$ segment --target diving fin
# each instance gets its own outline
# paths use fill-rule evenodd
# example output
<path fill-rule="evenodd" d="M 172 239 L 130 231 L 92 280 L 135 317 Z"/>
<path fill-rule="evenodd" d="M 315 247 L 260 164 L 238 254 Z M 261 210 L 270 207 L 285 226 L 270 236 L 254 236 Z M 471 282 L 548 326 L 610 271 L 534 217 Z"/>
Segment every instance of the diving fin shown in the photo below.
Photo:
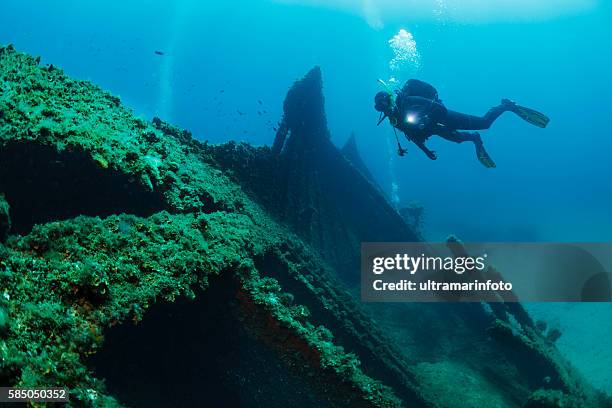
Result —
<path fill-rule="evenodd" d="M 541 128 L 545 128 L 548 124 L 550 120 L 546 115 L 535 110 L 518 105 L 515 105 L 512 110 L 515 113 L 521 118 L 529 123 L 533 125 Z"/>
<path fill-rule="evenodd" d="M 479 161 L 487 168 L 495 168 L 496 166 L 495 162 L 494 162 L 486 151 L 483 145 L 477 143 L 476 146 L 476 154 Z"/>

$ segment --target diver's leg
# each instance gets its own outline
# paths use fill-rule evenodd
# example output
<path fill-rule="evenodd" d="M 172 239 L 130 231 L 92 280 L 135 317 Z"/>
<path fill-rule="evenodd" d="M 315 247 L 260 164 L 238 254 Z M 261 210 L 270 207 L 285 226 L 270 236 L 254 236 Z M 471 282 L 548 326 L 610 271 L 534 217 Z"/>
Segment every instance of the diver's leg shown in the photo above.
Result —
<path fill-rule="evenodd" d="M 445 139 L 457 143 L 462 143 L 468 141 L 474 143 L 476 154 L 478 159 L 485 167 L 490 168 L 496 167 L 495 163 L 490 157 L 486 151 L 479 133 L 477 132 L 461 132 L 456 130 L 446 129 L 438 129 L 436 134 Z"/>
<path fill-rule="evenodd" d="M 482 144 L 482 140 L 478 132 L 461 132 L 453 129 L 443 128 L 445 129 L 440 129 L 435 133 L 439 136 L 447 140 L 457 143 L 462 143 L 467 141 L 472 142 L 476 144 Z"/>
<path fill-rule="evenodd" d="M 453 129 L 470 130 L 482 130 L 489 129 L 492 124 L 500 115 L 509 110 L 510 110 L 508 105 L 502 103 L 501 105 L 491 108 L 484 116 L 480 117 L 466 114 L 450 110 L 448 110 L 445 118 L 441 123 Z"/>

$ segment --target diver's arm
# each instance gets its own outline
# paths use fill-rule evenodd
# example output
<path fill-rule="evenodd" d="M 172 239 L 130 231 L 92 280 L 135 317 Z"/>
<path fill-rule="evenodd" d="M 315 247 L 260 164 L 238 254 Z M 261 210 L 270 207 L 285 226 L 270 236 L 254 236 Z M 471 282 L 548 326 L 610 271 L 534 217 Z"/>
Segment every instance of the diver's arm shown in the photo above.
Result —
<path fill-rule="evenodd" d="M 410 129 L 405 126 L 400 127 L 400 128 L 404 134 L 407 139 L 412 142 L 416 145 L 432 160 L 436 160 L 437 158 L 435 152 L 428 149 L 424 144 L 427 139 L 427 135 L 423 132 L 418 131 L 414 131 Z"/>
<path fill-rule="evenodd" d="M 437 156 L 435 152 L 429 149 L 425 146 L 424 141 L 420 141 L 414 140 L 413 141 L 427 156 L 429 158 L 432 160 L 436 160 Z"/>

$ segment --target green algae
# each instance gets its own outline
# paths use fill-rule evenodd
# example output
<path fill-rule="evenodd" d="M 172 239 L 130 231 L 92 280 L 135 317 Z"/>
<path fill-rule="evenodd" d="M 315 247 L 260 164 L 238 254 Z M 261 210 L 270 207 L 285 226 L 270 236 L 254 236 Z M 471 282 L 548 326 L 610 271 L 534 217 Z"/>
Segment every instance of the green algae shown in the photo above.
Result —
<path fill-rule="evenodd" d="M 0 345 L 0 367 L 6 382 L 23 387 L 64 385 L 72 391 L 77 402 L 92 402 L 92 396 L 96 395 L 96 403 L 114 404 L 113 400 L 105 396 L 102 383 L 91 375 L 84 365 L 83 357 L 95 352 L 103 343 L 103 328 L 128 320 L 137 323 L 151 304 L 160 301 L 173 301 L 180 296 L 192 297 L 205 295 L 209 277 L 225 272 L 238 271 L 245 292 L 261 310 L 266 312 L 290 334 L 318 352 L 317 363 L 324 371 L 329 370 L 359 392 L 345 394 L 363 396 L 376 405 L 387 406 L 399 405 L 384 386 L 364 375 L 359 369 L 358 359 L 332 343 L 330 331 L 321 327 L 317 329 L 307 320 L 309 315 L 305 306 L 292 304 L 292 297 L 282 291 L 276 280 L 261 277 L 244 250 L 252 226 L 247 217 L 227 214 L 173 215 L 163 212 L 146 219 L 129 215 L 113 216 L 104 219 L 85 217 L 35 227 L 31 234 L 21 239 L 13 238 L 8 242 L 4 259 L 0 264 L 0 272 L 4 278 L 0 287 L 8 317 L 7 335 Z"/>
<path fill-rule="evenodd" d="M 184 212 L 214 209 L 219 202 L 231 210 L 234 203 L 233 196 L 240 196 L 238 186 L 228 182 L 221 172 L 200 160 L 192 160 L 179 140 L 162 132 L 149 123 L 134 116 L 133 112 L 122 106 L 117 98 L 86 81 L 79 81 L 68 78 L 60 69 L 54 67 L 40 68 L 35 58 L 15 52 L 10 46 L 0 49 L 0 72 L 3 92 L 0 96 L 0 109 L 3 113 L 0 123 L 0 147 L 12 143 L 33 143 L 52 147 L 58 151 L 83 152 L 102 168 L 109 168 L 130 175 L 144 188 L 157 191 L 164 195 L 171 210 Z"/>
<path fill-rule="evenodd" d="M 146 220 L 127 215 L 101 219 L 81 217 L 69 222 L 56 222 L 34 228 L 31 234 L 22 239 L 12 239 L 7 246 L 8 255 L 0 264 L 4 278 L 0 289 L 4 297 L 9 317 L 8 336 L 3 342 L 1 364 L 3 373 L 9 373 L 8 383 L 24 387 L 64 385 L 74 392 L 77 400 L 82 401 L 92 395 L 91 390 L 102 396 L 100 383 L 89 374 L 83 364 L 83 357 L 96 351 L 103 340 L 102 329 L 127 319 L 140 320 L 148 305 L 158 299 L 171 300 L 180 295 L 192 296 L 196 286 L 206 287 L 206 270 L 216 270 L 204 263 L 203 235 L 188 225 L 199 221 L 163 213 Z"/>
<path fill-rule="evenodd" d="M 63 220 L 48 219 L 21 237 L 12 235 L 0 249 L 0 285 L 3 335 L 0 344 L 0 382 L 18 387 L 65 386 L 71 391 L 72 405 L 105 406 L 119 405 L 85 364 L 85 360 L 103 346 L 105 330 L 125 321 L 139 322 L 154 302 L 171 302 L 180 297 L 206 296 L 209 278 L 222 273 L 235 275 L 241 283 L 243 299 L 252 312 L 270 317 L 275 327 L 250 327 L 256 337 L 264 339 L 287 360 L 299 361 L 308 381 L 336 406 L 347 400 L 366 406 L 400 406 L 391 389 L 363 373 L 358 358 L 334 343 L 331 331 L 310 320 L 307 306 L 293 303 L 293 296 L 282 289 L 277 280 L 265 277 L 254 267 L 254 259 L 281 250 L 291 252 L 294 265 L 322 263 L 300 240 L 269 218 L 218 166 L 203 144 L 192 140 L 189 134 L 161 121 L 145 122 L 121 105 L 119 99 L 84 81 L 71 80 L 56 66 L 39 67 L 37 59 L 16 52 L 11 46 L 0 48 L 0 151 L 19 145 L 23 152 L 43 146 L 70 166 L 72 157 L 86 157 L 89 166 L 123 175 L 129 191 L 143 190 L 159 196 L 164 210 L 150 216 L 121 215 L 69 217 Z M 314 293 L 327 294 L 325 302 L 340 310 L 351 304 L 346 298 L 335 298 L 331 277 L 318 277 L 329 286 L 324 289 L 311 278 L 300 274 L 300 282 L 308 284 Z M 9 202 L 19 191 L 0 182 Z M 278 334 L 282 332 L 304 347 L 289 347 Z M 325 372 L 325 386 L 317 376 Z"/>

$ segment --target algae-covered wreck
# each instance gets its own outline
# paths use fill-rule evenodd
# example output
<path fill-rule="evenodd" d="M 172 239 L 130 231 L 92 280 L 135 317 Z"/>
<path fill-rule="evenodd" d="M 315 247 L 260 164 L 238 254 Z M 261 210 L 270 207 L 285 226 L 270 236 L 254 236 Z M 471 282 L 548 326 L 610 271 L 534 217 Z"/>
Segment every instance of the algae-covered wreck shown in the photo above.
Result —
<path fill-rule="evenodd" d="M 323 108 L 320 70 L 314 70 L 293 86 L 288 95 L 282 125 L 273 148 L 256 148 L 243 144 L 208 145 L 158 118 L 149 123 L 134 116 L 116 97 L 87 82 L 70 79 L 56 66 L 39 66 L 39 61 L 8 46 L 0 50 L 0 385 L 19 387 L 66 387 L 70 392 L 70 406 L 202 406 L 204 401 L 211 406 L 373 406 L 384 407 L 527 406 L 532 407 L 609 406 L 610 402 L 589 387 L 538 331 L 519 305 L 397 305 L 386 309 L 361 304 L 353 295 L 360 240 L 414 240 L 419 238 L 386 201 L 380 190 L 330 143 Z"/>

